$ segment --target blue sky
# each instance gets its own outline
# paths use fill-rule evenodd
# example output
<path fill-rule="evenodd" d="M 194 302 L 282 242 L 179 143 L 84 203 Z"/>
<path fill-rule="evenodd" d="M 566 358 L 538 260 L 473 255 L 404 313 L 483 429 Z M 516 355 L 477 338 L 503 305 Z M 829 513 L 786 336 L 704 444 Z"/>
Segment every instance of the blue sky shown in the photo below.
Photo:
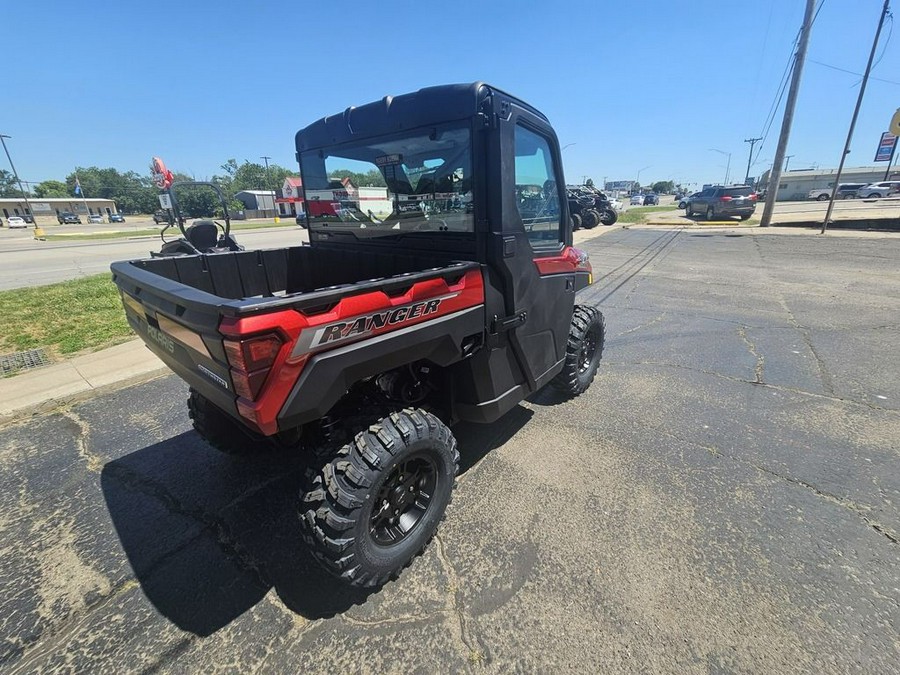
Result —
<path fill-rule="evenodd" d="M 618 2 L 408 2 L 248 2 L 193 0 L 144 2 L 99 0 L 77 3 L 48 0 L 41 2 L 7 2 L 3 10 L 4 92 L 0 122 L 21 177 L 26 180 L 61 179 L 76 166 L 109 166 L 146 173 L 151 155 L 163 156 L 170 168 L 205 178 L 229 157 L 259 162 L 262 155 L 294 168 L 293 133 L 319 117 L 382 97 L 435 84 L 484 80 L 527 100 L 549 116 L 563 144 L 567 181 L 634 179 L 642 168 L 641 183 L 669 179 L 697 183 L 722 181 L 727 158 L 709 148 L 731 153 L 731 178 L 744 178 L 749 147 L 742 139 L 761 135 L 803 15 L 804 0 L 721 0 Z M 815 62 L 860 73 L 864 70 L 883 0 L 825 0 L 813 31 L 789 149 L 791 168 L 837 166 L 861 79 Z M 870 81 L 847 166 L 871 165 L 879 135 L 900 103 L 900 35 L 890 37 L 892 22 L 887 22 L 873 76 L 892 81 Z M 780 112 L 757 159 L 772 161 L 781 120 Z M 761 160 L 750 173 L 756 175 L 768 168 Z"/>

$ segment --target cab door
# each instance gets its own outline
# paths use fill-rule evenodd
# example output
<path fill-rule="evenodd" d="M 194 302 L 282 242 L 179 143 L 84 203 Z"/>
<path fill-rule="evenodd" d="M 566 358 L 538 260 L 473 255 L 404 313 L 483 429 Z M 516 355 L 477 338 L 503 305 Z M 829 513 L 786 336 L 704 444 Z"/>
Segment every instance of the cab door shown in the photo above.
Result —
<path fill-rule="evenodd" d="M 488 253 L 490 267 L 499 274 L 505 306 L 505 316 L 494 319 L 493 332 L 506 334 L 529 389 L 533 391 L 542 386 L 560 371 L 563 362 L 575 299 L 575 274 L 564 266 L 566 249 L 571 243 L 571 229 L 565 226 L 568 214 L 558 140 L 544 117 L 513 99 L 505 99 L 499 93 L 495 95 L 499 136 L 500 170 L 493 174 L 499 181 L 501 189 L 493 195 L 491 213 L 491 242 Z"/>

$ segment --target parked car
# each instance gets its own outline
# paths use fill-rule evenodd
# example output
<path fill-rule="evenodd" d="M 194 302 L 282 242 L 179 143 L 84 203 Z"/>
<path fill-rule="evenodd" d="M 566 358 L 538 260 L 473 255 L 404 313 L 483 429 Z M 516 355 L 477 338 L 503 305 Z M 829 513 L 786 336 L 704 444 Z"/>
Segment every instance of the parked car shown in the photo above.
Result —
<path fill-rule="evenodd" d="M 29 224 L 33 224 L 34 223 L 34 219 L 32 215 L 28 214 L 23 214 L 21 217 L 25 222 Z"/>
<path fill-rule="evenodd" d="M 169 222 L 169 216 L 166 210 L 157 210 L 153 215 L 153 220 L 155 224 L 165 223 Z"/>
<path fill-rule="evenodd" d="M 640 206 L 644 204 L 644 195 L 636 194 L 637 195 L 632 195 L 630 201 L 630 205 L 635 206 Z"/>
<path fill-rule="evenodd" d="M 900 181 L 885 181 L 871 184 L 857 190 L 856 195 L 861 198 L 874 199 L 881 198 L 900 193 Z"/>
<path fill-rule="evenodd" d="M 655 205 L 659 205 L 659 197 L 654 193 L 650 193 L 645 195 L 644 194 L 643 206 Z"/>
<path fill-rule="evenodd" d="M 613 197 L 608 199 L 610 205 L 616 212 L 621 211 L 623 204 L 618 198 Z"/>
<path fill-rule="evenodd" d="M 739 216 L 741 220 L 747 220 L 754 213 L 758 198 L 752 187 L 748 186 L 709 187 L 687 201 L 685 210 L 688 217 L 695 213 L 704 214 L 707 220 L 712 220 L 718 217 L 726 217 Z"/>
<path fill-rule="evenodd" d="M 102 215 L 98 214 L 90 214 L 88 217 L 88 222 L 91 223 L 102 223 L 103 219 Z"/>
<path fill-rule="evenodd" d="M 27 224 L 23 217 L 17 216 L 12 216 L 8 218 L 8 226 L 10 229 L 21 228 L 27 228 Z"/>
<path fill-rule="evenodd" d="M 58 220 L 59 224 L 81 224 L 82 222 L 79 215 L 69 212 L 62 212 L 58 214 Z"/>
<path fill-rule="evenodd" d="M 122 214 L 118 213 L 111 213 L 108 217 L 108 223 L 125 223 L 125 218 Z"/>
<path fill-rule="evenodd" d="M 691 198 L 697 197 L 702 193 L 696 192 L 689 195 L 682 195 L 678 200 L 678 209 L 685 209 L 687 204 Z"/>

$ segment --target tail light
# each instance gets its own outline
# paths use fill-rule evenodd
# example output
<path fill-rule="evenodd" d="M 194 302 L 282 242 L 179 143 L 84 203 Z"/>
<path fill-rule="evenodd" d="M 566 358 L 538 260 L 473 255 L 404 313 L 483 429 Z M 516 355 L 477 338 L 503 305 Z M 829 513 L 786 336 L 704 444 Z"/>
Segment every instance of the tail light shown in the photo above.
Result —
<path fill-rule="evenodd" d="M 756 193 L 752 193 L 749 197 L 750 200 L 753 201 L 757 201 L 758 199 L 758 194 Z"/>
<path fill-rule="evenodd" d="M 229 339 L 224 340 L 223 344 L 231 371 L 234 390 L 240 396 L 250 401 L 254 400 L 259 393 L 278 354 L 283 342 L 282 338 L 276 333 L 262 335 L 235 340 Z"/>
<path fill-rule="evenodd" d="M 733 200 L 733 197 L 727 195 L 720 197 L 720 201 L 724 202 L 728 202 Z"/>

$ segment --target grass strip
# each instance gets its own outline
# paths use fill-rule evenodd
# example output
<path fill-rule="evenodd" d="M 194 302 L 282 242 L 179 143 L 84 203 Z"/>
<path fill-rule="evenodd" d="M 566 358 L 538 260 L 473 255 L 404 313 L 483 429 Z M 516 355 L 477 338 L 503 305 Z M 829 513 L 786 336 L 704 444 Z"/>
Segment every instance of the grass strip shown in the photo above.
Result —
<path fill-rule="evenodd" d="M 0 353 L 4 354 L 44 347 L 52 358 L 71 355 L 84 351 L 96 351 L 125 341 L 133 335 L 125 317 L 119 294 L 108 272 L 75 280 L 38 287 L 0 291 L 0 316 L 4 317 L 0 325 Z"/>
<path fill-rule="evenodd" d="M 648 207 L 637 207 L 631 208 L 619 214 L 618 222 L 629 223 L 640 223 L 644 222 L 649 214 L 656 212 L 667 212 L 677 210 L 677 206 L 650 206 Z"/>

